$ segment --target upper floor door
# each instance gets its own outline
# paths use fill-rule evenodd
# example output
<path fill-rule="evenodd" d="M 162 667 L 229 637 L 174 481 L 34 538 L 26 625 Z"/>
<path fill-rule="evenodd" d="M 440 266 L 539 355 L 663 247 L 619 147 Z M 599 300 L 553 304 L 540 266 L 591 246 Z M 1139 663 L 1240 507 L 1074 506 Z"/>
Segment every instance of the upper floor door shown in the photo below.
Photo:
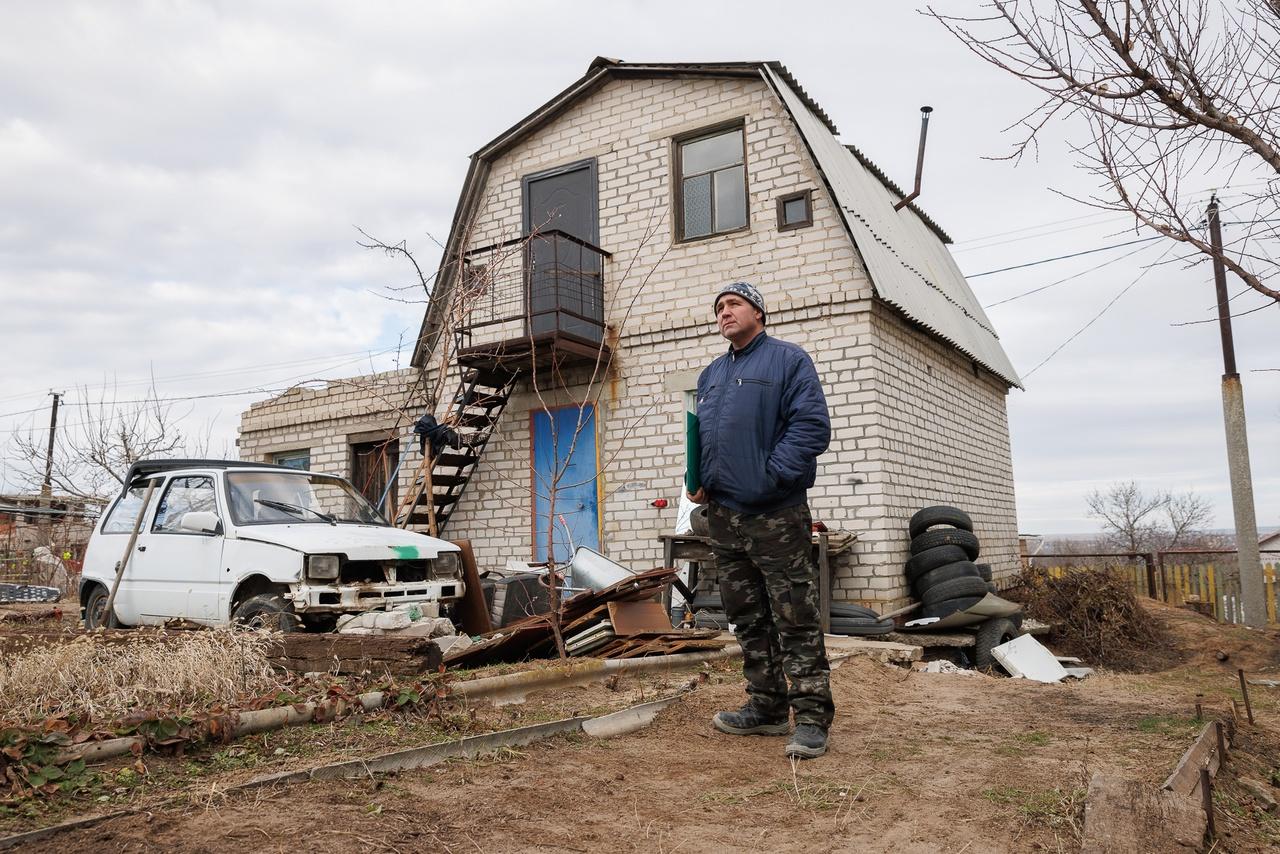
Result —
<path fill-rule="evenodd" d="M 525 177 L 523 183 L 524 227 L 525 235 L 535 235 L 530 242 L 528 275 L 529 327 L 531 333 L 566 332 L 596 344 L 602 339 L 603 315 L 602 261 L 597 253 L 574 242 L 548 233 L 556 230 L 595 246 L 599 242 L 598 195 L 596 160 L 589 159 Z"/>

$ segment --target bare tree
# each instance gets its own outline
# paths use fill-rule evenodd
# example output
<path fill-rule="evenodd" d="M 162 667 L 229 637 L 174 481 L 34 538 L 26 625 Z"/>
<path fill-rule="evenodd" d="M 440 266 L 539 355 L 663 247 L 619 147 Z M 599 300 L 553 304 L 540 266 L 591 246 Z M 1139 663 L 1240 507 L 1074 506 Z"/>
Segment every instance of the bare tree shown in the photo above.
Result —
<path fill-rule="evenodd" d="M 1188 547 L 1199 544 L 1204 538 L 1203 530 L 1211 523 L 1213 515 L 1211 503 L 1205 497 L 1189 491 L 1181 494 L 1170 495 L 1165 508 L 1165 518 L 1168 534 L 1161 548 L 1167 550 L 1179 547 Z"/>
<path fill-rule="evenodd" d="M 1212 507 L 1208 500 L 1192 491 L 1176 495 L 1168 492 L 1147 493 L 1134 481 L 1114 483 L 1104 491 L 1093 490 L 1086 498 L 1090 516 L 1101 520 L 1104 534 L 1105 545 L 1135 553 L 1190 546 L 1212 519 Z"/>
<path fill-rule="evenodd" d="M 1009 157 L 1017 161 L 1034 147 L 1053 119 L 1082 117 L 1088 135 L 1072 146 L 1086 169 L 1100 179 L 1103 193 L 1077 201 L 1134 216 L 1136 225 L 1145 226 L 1210 258 L 1214 253 L 1204 222 L 1204 197 L 1191 192 L 1238 181 L 1255 189 L 1227 208 L 1239 228 L 1228 230 L 1222 261 L 1251 290 L 1280 302 L 1280 291 L 1265 284 L 1280 263 L 1280 128 L 1275 115 L 1280 106 L 1280 2 L 1265 0 L 993 0 L 986 16 L 958 17 L 927 11 L 980 58 L 1036 87 L 1045 97 L 1040 105 L 1014 125 L 1020 135 Z"/>
<path fill-rule="evenodd" d="M 153 386 L 141 398 L 120 400 L 114 387 L 106 387 L 94 396 L 87 387 L 81 388 L 76 396 L 79 402 L 66 406 L 67 417 L 60 426 L 56 436 L 50 477 L 54 488 L 61 493 L 85 499 L 108 498 L 118 492 L 131 465 L 140 459 L 159 456 L 204 456 L 207 452 L 208 436 L 192 436 L 178 426 L 187 413 L 175 414 L 174 405 L 161 399 Z M 15 459 L 15 477 L 28 489 L 36 491 L 43 480 L 47 452 L 46 433 L 33 429 L 25 433 L 15 433 L 11 441 L 11 456 Z"/>
<path fill-rule="evenodd" d="M 1168 500 L 1164 494 L 1146 495 L 1134 481 L 1112 484 L 1104 493 L 1094 489 L 1086 498 L 1090 516 L 1101 520 L 1104 532 L 1112 545 L 1133 552 L 1146 551 L 1160 531 L 1159 516 Z"/>

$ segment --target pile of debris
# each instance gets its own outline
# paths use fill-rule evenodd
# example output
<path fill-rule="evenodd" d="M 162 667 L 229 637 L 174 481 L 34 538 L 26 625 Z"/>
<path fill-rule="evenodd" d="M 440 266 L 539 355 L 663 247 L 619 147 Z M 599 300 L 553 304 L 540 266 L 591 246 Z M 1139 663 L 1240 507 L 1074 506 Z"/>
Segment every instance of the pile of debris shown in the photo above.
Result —
<path fill-rule="evenodd" d="M 1133 668 L 1150 659 L 1152 650 L 1171 645 L 1162 625 L 1140 605 L 1128 583 L 1105 571 L 1089 569 L 1069 569 L 1059 577 L 1051 577 L 1047 570 L 1034 567 L 1023 571 L 1008 594 L 1020 600 L 1029 615 L 1054 626 L 1054 637 L 1058 645 L 1094 662 L 1120 668 Z"/>
<path fill-rule="evenodd" d="M 676 579 L 676 569 L 660 568 L 626 577 L 600 590 L 586 590 L 563 602 L 559 614 L 560 635 L 568 655 L 604 658 L 625 658 L 719 649 L 727 643 L 718 629 L 673 629 L 657 596 Z M 493 632 L 466 649 L 449 649 L 444 662 L 451 667 L 472 667 L 558 655 L 554 614 L 539 614 L 516 621 Z"/>

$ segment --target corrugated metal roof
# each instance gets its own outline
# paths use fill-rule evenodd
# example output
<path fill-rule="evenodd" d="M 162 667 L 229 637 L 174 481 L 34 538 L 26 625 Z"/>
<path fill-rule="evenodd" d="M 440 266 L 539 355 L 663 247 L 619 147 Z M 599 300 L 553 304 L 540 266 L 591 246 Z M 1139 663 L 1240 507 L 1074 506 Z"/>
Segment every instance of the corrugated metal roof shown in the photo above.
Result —
<path fill-rule="evenodd" d="M 945 245 L 921 217 L 909 209 L 895 212 L 894 206 L 900 199 L 852 152 L 838 141 L 828 126 L 771 66 L 764 66 L 763 73 L 788 109 L 828 184 L 856 246 L 864 260 L 876 294 L 906 316 L 947 341 L 1009 383 L 1021 388 L 1020 380 L 1001 345 L 993 327 Z"/>

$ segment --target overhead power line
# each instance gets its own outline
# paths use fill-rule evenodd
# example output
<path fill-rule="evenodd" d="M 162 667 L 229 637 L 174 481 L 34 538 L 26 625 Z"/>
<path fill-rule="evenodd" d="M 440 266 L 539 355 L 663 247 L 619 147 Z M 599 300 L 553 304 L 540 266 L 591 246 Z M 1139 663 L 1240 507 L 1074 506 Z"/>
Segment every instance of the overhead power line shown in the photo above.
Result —
<path fill-rule="evenodd" d="M 983 272 L 976 274 L 967 275 L 965 279 L 972 279 L 989 275 L 1006 272 L 1063 260 L 1074 258 L 1118 248 L 1159 240 L 1167 236 L 1160 234 L 1144 238 L 1081 251 Z M 1253 225 L 1276 222 L 1280 222 L 1280 219 L 1263 218 L 1255 220 L 1243 220 L 1220 223 L 1224 225 Z"/>
<path fill-rule="evenodd" d="M 1059 280 L 983 306 L 984 309 L 996 307 L 1049 289 L 1081 277 L 1144 251 L 1145 246 L 1141 246 L 1125 254 Z"/>
<path fill-rule="evenodd" d="M 1048 258 L 983 272 L 966 276 L 967 280 L 999 273 L 1041 265 L 1047 263 L 1074 258 L 1123 247 L 1146 243 L 1164 238 L 1164 234 L 1140 239 Z"/>
<path fill-rule="evenodd" d="M 292 385 L 275 388 L 283 383 L 291 384 L 301 379 L 307 379 L 306 375 L 296 375 L 273 380 L 260 386 L 225 391 L 191 395 L 164 397 L 154 397 L 126 400 L 102 400 L 100 405 L 107 406 L 147 403 L 172 403 L 224 397 L 234 397 L 261 394 L 269 394 L 287 391 Z M 374 352 L 361 351 L 361 358 L 327 366 L 318 370 L 322 372 L 332 370 L 362 361 L 367 357 L 384 355 L 399 350 L 397 346 Z M 66 428 L 99 424 L 111 420 L 112 416 L 87 420 L 65 425 Z M 27 426 L 7 429 L 0 429 L 0 433 L 19 433 L 29 429 Z M 88 400 L 89 405 L 99 405 Z"/>
<path fill-rule="evenodd" d="M 144 379 L 106 382 L 85 386 L 87 388 L 105 388 L 109 386 L 117 388 L 125 388 L 149 385 L 156 383 L 217 377 L 256 372 L 263 369 L 298 366 L 352 356 L 363 357 L 370 355 L 380 355 L 399 349 L 395 347 L 380 351 L 360 350 L 271 363 L 262 363 L 240 367 L 171 375 Z M 47 390 L 33 390 L 0 397 L 0 402 L 8 401 L 47 393 Z"/>
<path fill-rule="evenodd" d="M 1029 371 L 1022 375 L 1025 380 L 1046 364 L 1067 346 L 1095 323 L 1122 297 L 1135 286 L 1161 261 L 1173 250 L 1174 245 L 1170 245 L 1153 264 L 1146 267 L 1102 308 L 1099 312 L 1074 333 L 1059 345 L 1039 363 Z"/>

